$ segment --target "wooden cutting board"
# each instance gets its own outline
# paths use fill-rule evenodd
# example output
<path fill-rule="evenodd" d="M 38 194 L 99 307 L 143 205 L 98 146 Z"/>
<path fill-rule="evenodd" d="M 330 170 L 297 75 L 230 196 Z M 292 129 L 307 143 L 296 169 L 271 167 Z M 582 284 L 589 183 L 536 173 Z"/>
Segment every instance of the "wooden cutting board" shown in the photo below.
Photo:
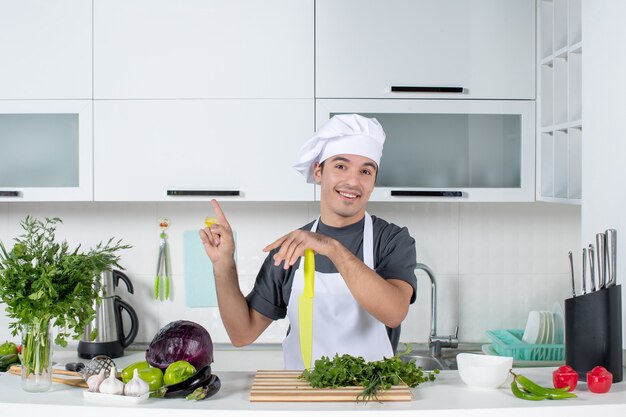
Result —
<path fill-rule="evenodd" d="M 77 387 L 84 388 L 88 388 L 87 382 L 85 381 L 79 373 L 60 369 L 52 368 L 53 375 L 64 375 L 60 377 L 58 376 L 52 376 L 52 382 L 56 382 Z M 21 365 L 14 365 L 9 368 L 8 372 L 13 375 L 21 375 Z M 73 376 L 79 378 L 68 378 L 65 376 Z"/>
<path fill-rule="evenodd" d="M 312 388 L 307 381 L 298 378 L 302 371 L 258 370 L 254 378 L 250 395 L 250 402 L 357 402 L 357 396 L 363 391 L 363 387 L 316 388 Z M 393 386 L 388 390 L 378 394 L 378 401 L 409 401 L 413 398 L 410 389 L 405 384 Z"/>

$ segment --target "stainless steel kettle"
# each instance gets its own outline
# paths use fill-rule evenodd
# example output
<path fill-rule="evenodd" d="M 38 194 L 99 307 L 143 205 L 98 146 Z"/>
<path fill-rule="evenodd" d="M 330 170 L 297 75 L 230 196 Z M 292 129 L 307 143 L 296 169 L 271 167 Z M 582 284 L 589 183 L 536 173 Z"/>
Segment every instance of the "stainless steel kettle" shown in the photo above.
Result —
<path fill-rule="evenodd" d="M 78 346 L 78 357 L 90 359 L 98 355 L 106 355 L 112 358 L 122 357 L 124 353 L 124 349 L 132 343 L 138 333 L 138 318 L 134 309 L 114 293 L 121 279 L 126 284 L 128 292 L 132 294 L 134 290 L 130 279 L 120 271 L 114 270 L 109 270 L 101 273 L 100 278 L 100 294 L 102 298 L 100 303 L 94 302 L 93 307 L 96 313 L 95 319 L 84 328 L 83 334 Z M 131 327 L 127 335 L 124 329 L 121 310 L 126 310 L 130 319 Z M 92 341 L 91 337 L 94 331 L 96 335 Z"/>

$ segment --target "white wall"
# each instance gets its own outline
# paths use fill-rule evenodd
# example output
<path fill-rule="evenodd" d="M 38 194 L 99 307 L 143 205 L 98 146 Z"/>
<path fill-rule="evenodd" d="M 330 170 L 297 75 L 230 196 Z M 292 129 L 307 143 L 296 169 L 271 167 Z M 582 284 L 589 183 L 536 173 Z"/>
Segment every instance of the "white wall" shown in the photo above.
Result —
<path fill-rule="evenodd" d="M 528 311 L 532 309 L 551 309 L 555 302 L 562 302 L 569 294 L 566 253 L 578 247 L 580 240 L 580 208 L 575 206 L 534 203 L 515 204 L 511 203 L 370 203 L 369 212 L 400 225 L 406 225 L 417 242 L 418 260 L 430 266 L 437 275 L 439 282 L 439 328 L 441 334 L 449 334 L 459 325 L 461 342 L 488 342 L 484 331 L 491 328 L 523 328 Z M 190 319 L 202 324 L 209 330 L 215 342 L 228 342 L 216 308 L 189 308 L 185 306 L 182 243 L 182 231 L 202 228 L 204 216 L 211 214 L 209 203 L 179 203 L 0 203 L 0 239 L 10 246 L 13 238 L 22 232 L 18 223 L 27 213 L 40 218 L 58 216 L 64 221 L 58 228 L 57 238 L 68 240 L 72 247 L 80 242 L 86 249 L 114 235 L 135 247 L 123 254 L 122 264 L 135 285 L 135 295 L 130 295 L 121 290 L 120 295 L 136 309 L 142 322 L 137 341 L 149 342 L 158 329 L 173 320 Z M 261 248 L 281 235 L 304 224 L 317 215 L 317 203 L 224 203 L 223 207 L 237 235 L 237 257 L 243 292 L 249 292 L 264 257 Z M 169 231 L 172 259 L 172 301 L 154 301 L 152 295 L 159 236 L 158 219 L 162 215 L 171 219 Z M 426 275 L 418 275 L 418 298 L 403 326 L 402 342 L 426 342 L 429 330 L 429 282 Z M 288 324 L 283 320 L 274 324 L 258 341 L 270 343 L 281 342 Z M 9 338 L 7 317 L 0 316 L 0 341 Z"/>
<path fill-rule="evenodd" d="M 622 0 L 584 0 L 582 4 L 583 61 L 582 72 L 583 92 L 582 96 L 584 127 L 583 135 L 582 184 L 583 191 L 581 217 L 581 246 L 595 241 L 595 234 L 610 228 L 618 229 L 618 255 L 617 282 L 621 285 L 626 263 L 625 239 L 626 227 L 626 196 L 624 182 L 626 175 L 626 132 L 621 124 L 626 118 L 626 103 L 623 99 L 626 95 L 626 57 L 623 52 L 626 41 L 626 29 L 624 25 L 624 17 L 626 13 L 626 3 Z"/>

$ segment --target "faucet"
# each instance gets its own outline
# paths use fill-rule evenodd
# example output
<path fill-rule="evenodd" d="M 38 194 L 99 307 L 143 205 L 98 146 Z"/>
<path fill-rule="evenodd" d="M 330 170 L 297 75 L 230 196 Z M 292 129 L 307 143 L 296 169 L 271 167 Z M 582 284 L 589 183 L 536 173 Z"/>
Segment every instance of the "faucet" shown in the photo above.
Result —
<path fill-rule="evenodd" d="M 430 324 L 429 345 L 430 355 L 435 358 L 441 358 L 442 352 L 442 348 L 454 348 L 458 347 L 458 326 L 456 326 L 455 335 L 437 335 L 437 293 L 435 276 L 432 270 L 426 265 L 421 263 L 417 263 L 416 270 L 422 270 L 427 274 L 431 282 L 431 301 Z"/>

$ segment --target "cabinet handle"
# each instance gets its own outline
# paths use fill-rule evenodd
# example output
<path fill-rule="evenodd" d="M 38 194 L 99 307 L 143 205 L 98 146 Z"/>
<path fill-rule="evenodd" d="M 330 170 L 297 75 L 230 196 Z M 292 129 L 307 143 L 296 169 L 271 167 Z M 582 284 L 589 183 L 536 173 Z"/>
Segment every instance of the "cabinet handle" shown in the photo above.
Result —
<path fill-rule="evenodd" d="M 404 197 L 463 197 L 463 192 L 459 191 L 422 191 L 400 190 L 391 190 L 391 196 Z"/>
<path fill-rule="evenodd" d="M 184 196 L 240 196 L 240 190 L 167 190 L 167 195 L 175 197 Z"/>
<path fill-rule="evenodd" d="M 0 197 L 20 197 L 21 195 L 22 194 L 18 191 L 0 191 Z"/>
<path fill-rule="evenodd" d="M 435 93 L 463 93 L 463 87 L 444 87 L 430 86 L 432 87 L 424 86 L 391 86 L 391 92 L 412 92 Z"/>

